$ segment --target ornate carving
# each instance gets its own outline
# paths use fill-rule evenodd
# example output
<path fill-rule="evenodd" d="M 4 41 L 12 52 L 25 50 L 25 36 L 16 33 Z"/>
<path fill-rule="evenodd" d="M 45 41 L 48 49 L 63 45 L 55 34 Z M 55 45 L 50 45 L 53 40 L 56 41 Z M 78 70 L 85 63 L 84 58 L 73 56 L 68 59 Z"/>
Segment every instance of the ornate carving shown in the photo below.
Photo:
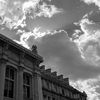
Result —
<path fill-rule="evenodd" d="M 37 54 L 38 53 L 37 50 L 37 46 L 36 45 L 32 45 L 32 52 Z"/>

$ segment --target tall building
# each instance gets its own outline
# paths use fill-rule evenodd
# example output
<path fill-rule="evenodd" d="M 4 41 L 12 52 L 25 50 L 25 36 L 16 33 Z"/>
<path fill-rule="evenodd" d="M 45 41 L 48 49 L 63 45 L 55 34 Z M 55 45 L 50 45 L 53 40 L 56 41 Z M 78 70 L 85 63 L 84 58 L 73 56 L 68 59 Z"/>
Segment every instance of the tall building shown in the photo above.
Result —
<path fill-rule="evenodd" d="M 45 67 L 44 65 L 40 66 L 40 62 L 41 64 L 43 62 L 43 58 L 39 55 L 38 56 L 37 47 L 33 45 L 32 50 L 32 51 L 27 49 L 16 43 L 4 36 L 0 34 L 0 100 L 86 100 L 87 96 L 85 92 L 81 92 L 70 86 L 68 78 L 63 78 L 63 75 L 61 75 L 57 76 L 57 72 L 51 72 L 51 69 L 45 69 Z"/>

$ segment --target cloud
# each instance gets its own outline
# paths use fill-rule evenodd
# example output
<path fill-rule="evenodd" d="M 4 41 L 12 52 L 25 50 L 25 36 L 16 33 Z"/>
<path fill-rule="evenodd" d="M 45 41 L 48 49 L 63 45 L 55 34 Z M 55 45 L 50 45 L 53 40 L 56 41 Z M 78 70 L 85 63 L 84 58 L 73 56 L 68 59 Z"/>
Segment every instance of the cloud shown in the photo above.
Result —
<path fill-rule="evenodd" d="M 63 11 L 63 10 L 58 8 L 54 5 L 48 4 L 45 2 L 43 1 L 45 0 L 29 0 L 25 1 L 17 0 L 19 1 L 15 0 L 11 1 L 11 2 L 8 0 L 0 0 L 0 17 L 2 17 L 2 23 L 0 24 L 5 24 L 8 28 L 12 29 L 13 28 L 18 28 L 18 26 L 25 27 L 27 23 L 26 22 L 27 17 L 30 17 L 32 20 L 32 18 L 34 19 L 36 17 L 40 17 L 42 16 L 50 18 L 54 15 L 58 13 L 64 12 Z M 48 1 L 51 2 L 51 1 L 52 0 Z"/>
<path fill-rule="evenodd" d="M 66 34 L 68 33 L 63 30 L 56 30 L 52 31 L 48 30 L 45 32 L 41 32 L 40 29 L 42 28 L 38 27 L 36 27 L 31 31 L 26 32 L 26 30 L 20 30 L 20 28 L 17 32 L 17 34 L 21 34 L 20 37 L 20 41 L 14 40 L 14 41 L 23 46 L 27 48 L 28 49 L 30 49 L 28 41 L 32 36 L 35 40 L 36 39 L 41 38 L 47 35 L 52 35 L 57 34 L 63 32 L 67 33 Z"/>
<path fill-rule="evenodd" d="M 42 3 L 44 4 L 39 7 L 40 11 L 39 13 L 35 14 L 35 16 L 40 16 L 38 17 L 42 16 L 51 18 L 52 16 L 58 13 L 60 13 L 64 11 L 61 9 L 57 10 L 59 9 L 57 8 L 53 5 L 47 5 L 46 3 Z"/>
<path fill-rule="evenodd" d="M 88 97 L 86 98 L 89 100 L 100 100 L 100 92 L 97 91 L 97 89 L 100 89 L 100 83 L 99 85 L 100 81 L 99 82 L 100 78 L 100 77 L 96 77 L 98 78 L 93 78 L 85 80 L 79 79 L 81 80 L 74 81 L 70 81 L 70 84 L 77 89 L 81 91 L 85 91 Z"/>
<path fill-rule="evenodd" d="M 13 1 L 7 0 L 0 0 L 0 25 L 3 26 L 4 26 L 10 29 L 11 30 L 17 30 L 16 36 L 17 35 L 19 35 L 19 30 L 20 32 L 20 38 L 19 42 L 18 40 L 13 40 L 20 44 L 29 49 L 30 47 L 28 46 L 28 42 L 27 40 L 31 37 L 33 36 L 35 39 L 38 38 L 42 37 L 48 34 L 57 33 L 55 32 L 51 32 L 48 30 L 44 32 L 41 32 L 39 26 L 38 28 L 36 27 L 32 29 L 34 30 L 27 29 L 29 31 L 26 31 L 27 26 L 27 20 L 28 22 L 31 18 L 32 22 L 36 17 L 45 17 L 50 18 L 54 16 L 55 14 L 62 13 L 63 11 L 62 9 L 58 8 L 54 5 L 50 4 L 51 2 L 51 0 L 48 0 L 48 4 L 46 1 L 42 0 L 25 0 L 27 1 L 21 0 L 11 0 Z"/>
<path fill-rule="evenodd" d="M 100 56 L 99 52 L 100 48 L 99 50 L 100 46 L 100 33 L 99 35 L 100 31 L 100 25 L 99 25 L 94 22 L 89 20 L 88 15 L 86 15 L 79 21 L 78 25 L 80 26 L 80 31 L 81 31 L 80 33 L 76 31 L 76 34 L 73 34 L 74 39 L 73 40 L 77 45 L 79 49 L 79 50 L 81 53 L 81 57 L 87 62 L 96 66 L 99 66 L 100 65 L 99 60 L 100 62 Z"/>
<path fill-rule="evenodd" d="M 100 10 L 100 0 L 81 0 L 88 4 L 94 4 L 99 7 Z"/>
<path fill-rule="evenodd" d="M 28 1 L 24 3 L 22 7 L 23 11 L 23 12 L 27 14 L 28 12 L 28 14 L 32 14 L 33 12 L 33 16 L 31 16 L 35 18 L 36 17 L 41 17 L 42 16 L 51 18 L 52 16 L 58 13 L 60 13 L 64 11 L 62 9 L 58 9 L 55 5 L 51 5 L 44 2 L 40 5 L 41 4 L 39 4 L 41 0 L 35 0 L 33 1 Z"/>
<path fill-rule="evenodd" d="M 0 16 L 4 15 L 6 11 L 7 5 L 7 0 L 0 0 Z"/>
<path fill-rule="evenodd" d="M 67 34 L 69 33 L 62 31 L 61 33 L 52 35 L 47 35 L 43 37 L 40 41 L 41 42 L 37 42 L 37 40 L 33 40 L 33 38 L 29 39 L 29 44 L 33 45 L 32 44 L 32 43 L 36 44 L 38 48 L 39 54 L 44 57 L 44 63 L 48 69 L 49 67 L 52 68 L 54 70 L 56 70 L 59 74 L 63 73 L 65 77 L 69 77 L 71 79 L 85 79 L 95 77 L 99 75 L 100 71 L 100 67 L 95 67 L 95 65 L 91 65 L 85 61 L 81 58 L 80 53 L 76 45 L 73 41 L 71 41 Z"/>
<path fill-rule="evenodd" d="M 5 6 L 0 6 L 1 8 L 2 9 L 4 10 L 1 10 L 0 9 L 0 13 L 3 15 L 0 16 L 2 20 L 0 24 L 0 25 L 4 25 L 9 28 L 11 29 L 15 27 L 20 26 L 22 27 L 24 25 L 25 27 L 26 23 L 25 25 L 25 18 L 26 20 L 25 13 L 24 15 L 21 9 L 21 4 L 22 6 L 21 2 L 22 3 L 21 1 L 17 1 L 13 0 L 14 1 L 4 0 L 5 2 L 4 1 L 4 5 Z M 0 2 L 1 5 L 2 5 L 2 2 Z M 3 13 L 1 12 L 3 11 Z"/>

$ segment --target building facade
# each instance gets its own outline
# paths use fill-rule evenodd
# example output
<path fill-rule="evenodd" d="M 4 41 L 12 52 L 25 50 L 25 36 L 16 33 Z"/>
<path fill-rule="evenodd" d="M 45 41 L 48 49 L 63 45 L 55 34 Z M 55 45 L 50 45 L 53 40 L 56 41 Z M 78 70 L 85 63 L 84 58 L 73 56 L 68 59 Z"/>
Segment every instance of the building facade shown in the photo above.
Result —
<path fill-rule="evenodd" d="M 11 40 L 0 34 L 0 100 L 86 100 L 87 96 L 86 94 L 81 92 L 70 86 L 68 78 L 63 78 L 63 75 L 61 75 L 57 76 L 57 72 L 51 72 L 51 69 L 45 69 L 45 66 L 40 66 L 40 63 L 44 62 L 42 57 L 38 55 L 37 51 L 37 47 L 33 45 L 32 50 L 32 51 L 25 48 L 19 45 Z"/>

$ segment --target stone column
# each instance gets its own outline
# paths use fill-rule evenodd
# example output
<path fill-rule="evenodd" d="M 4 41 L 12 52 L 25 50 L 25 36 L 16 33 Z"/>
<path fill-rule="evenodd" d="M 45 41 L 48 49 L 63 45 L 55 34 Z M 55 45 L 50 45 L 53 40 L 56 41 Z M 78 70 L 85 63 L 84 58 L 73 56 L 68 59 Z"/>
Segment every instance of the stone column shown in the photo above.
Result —
<path fill-rule="evenodd" d="M 4 94 L 4 90 L 5 78 L 6 65 L 6 63 L 7 61 L 3 59 L 0 59 L 0 100 L 3 100 Z"/>
<path fill-rule="evenodd" d="M 17 100 L 23 100 L 23 67 L 21 66 L 18 67 L 17 80 Z"/>
<path fill-rule="evenodd" d="M 41 76 L 39 72 L 37 71 L 36 70 L 33 74 L 33 79 L 32 77 L 33 82 L 32 80 L 33 88 L 33 100 L 43 100 L 42 86 Z"/>

